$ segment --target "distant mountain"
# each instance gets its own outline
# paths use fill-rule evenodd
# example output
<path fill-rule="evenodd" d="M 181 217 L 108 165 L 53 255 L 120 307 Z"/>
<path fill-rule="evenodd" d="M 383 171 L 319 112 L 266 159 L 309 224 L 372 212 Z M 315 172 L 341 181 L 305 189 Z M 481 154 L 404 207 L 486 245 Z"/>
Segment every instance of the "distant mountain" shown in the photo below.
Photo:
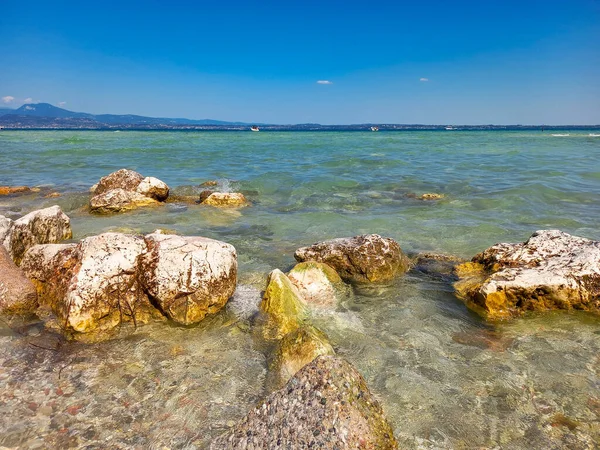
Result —
<path fill-rule="evenodd" d="M 182 126 L 191 126 L 195 125 L 204 126 L 217 125 L 242 126 L 247 124 L 239 122 L 228 122 L 208 119 L 196 120 L 181 118 L 159 118 L 134 115 L 123 115 L 105 114 L 97 115 L 71 111 L 46 103 L 26 104 L 17 109 L 0 109 L 0 124 L 7 126 L 28 127 L 40 126 L 65 127 L 91 127 L 95 128 L 112 127 L 123 125 L 128 127 L 137 126 L 145 127 L 154 126 L 159 127 Z"/>

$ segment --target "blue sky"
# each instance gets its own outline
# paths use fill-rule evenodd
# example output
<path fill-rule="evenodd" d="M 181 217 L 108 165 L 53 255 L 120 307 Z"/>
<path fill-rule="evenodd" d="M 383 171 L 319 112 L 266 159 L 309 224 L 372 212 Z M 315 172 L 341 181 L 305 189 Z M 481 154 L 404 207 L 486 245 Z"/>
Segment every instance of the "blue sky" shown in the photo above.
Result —
<path fill-rule="evenodd" d="M 78 2 L 33 0 L 0 2 L 0 88 L 1 106 L 17 107 L 26 102 L 47 102 L 76 111 L 272 123 L 331 123 L 539 124 L 600 124 L 600 0 L 508 0 L 391 2 L 337 1 L 270 2 L 210 1 L 128 1 Z"/>

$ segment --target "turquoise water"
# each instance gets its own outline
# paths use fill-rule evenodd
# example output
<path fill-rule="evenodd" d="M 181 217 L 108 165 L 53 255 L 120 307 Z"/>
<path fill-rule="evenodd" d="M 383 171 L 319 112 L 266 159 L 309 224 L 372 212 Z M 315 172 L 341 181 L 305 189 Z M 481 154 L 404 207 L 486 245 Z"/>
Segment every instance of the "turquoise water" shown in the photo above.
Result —
<path fill-rule="evenodd" d="M 227 310 L 197 327 L 166 330 L 164 325 L 148 325 L 127 338 L 89 346 L 63 342 L 56 353 L 29 345 L 27 339 L 52 339 L 36 324 L 28 324 L 25 333 L 12 333 L 7 325 L 2 335 L 0 386 L 0 445 L 30 448 L 64 439 L 68 448 L 91 446 L 202 448 L 266 394 L 266 353 L 252 332 L 252 324 L 241 311 L 255 306 L 269 270 L 291 268 L 295 248 L 326 239 L 374 232 L 396 239 L 406 253 L 437 252 L 467 258 L 499 241 L 522 242 L 535 230 L 553 228 L 600 240 L 600 138 L 578 129 L 561 138 L 541 131 L 263 132 L 181 132 L 3 131 L 0 135 L 0 185 L 40 186 L 41 192 L 17 197 L 0 197 L 0 214 L 15 218 L 40 207 L 59 204 L 71 218 L 76 239 L 110 230 L 146 233 L 162 227 L 187 235 L 201 235 L 227 241 L 238 249 L 240 268 L 238 297 Z M 447 281 L 413 271 L 392 286 L 358 290 L 334 311 L 313 318 L 329 335 L 336 350 L 359 368 L 384 406 L 404 448 L 593 448 L 600 436 L 600 324 L 596 316 L 560 313 L 529 317 L 491 326 L 467 310 L 454 296 Z M 91 216 L 86 209 L 89 187 L 104 175 L 124 167 L 164 180 L 176 195 L 197 195 L 202 181 L 219 180 L 220 188 L 244 192 L 253 205 L 240 210 L 223 210 L 181 202 L 114 216 Z M 71 397 L 37 398 L 38 390 L 68 382 L 75 386 Z M 28 424 L 17 425 L 7 415 L 21 404 Z M 185 415 L 172 398 L 193 398 Z M 67 410 L 74 403 L 86 403 L 93 392 L 93 401 L 74 415 Z M 442 200 L 424 201 L 417 197 L 428 192 L 443 194 Z M 53 411 L 27 408 L 31 402 L 41 405 L 54 401 Z M 579 425 L 561 425 L 560 414 Z M 57 198 L 44 198 L 50 191 L 62 194 Z M 135 414 L 122 403 L 137 405 Z M 58 367 L 69 366 L 58 378 Z M 124 425 L 118 417 L 129 417 Z"/>

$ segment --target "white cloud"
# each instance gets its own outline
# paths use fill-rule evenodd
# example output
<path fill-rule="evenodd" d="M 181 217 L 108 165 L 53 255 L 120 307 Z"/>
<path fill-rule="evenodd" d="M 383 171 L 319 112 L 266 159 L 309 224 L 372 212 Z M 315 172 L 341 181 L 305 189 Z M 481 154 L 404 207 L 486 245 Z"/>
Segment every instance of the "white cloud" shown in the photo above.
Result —
<path fill-rule="evenodd" d="M 315 83 L 323 85 L 331 85 L 334 83 L 328 80 L 319 80 Z"/>
<path fill-rule="evenodd" d="M 2 101 L 7 104 L 12 102 L 16 99 L 12 96 L 4 96 L 6 97 L 2 97 Z"/>
<path fill-rule="evenodd" d="M 67 103 L 66 101 L 62 101 L 58 103 L 59 108 L 60 107 L 64 107 Z"/>
<path fill-rule="evenodd" d="M 430 80 L 427 78 L 421 77 L 419 81 L 423 82 L 427 82 Z"/>
<path fill-rule="evenodd" d="M 31 98 L 27 98 L 22 101 L 26 104 L 29 103 L 33 103 L 33 99 Z"/>

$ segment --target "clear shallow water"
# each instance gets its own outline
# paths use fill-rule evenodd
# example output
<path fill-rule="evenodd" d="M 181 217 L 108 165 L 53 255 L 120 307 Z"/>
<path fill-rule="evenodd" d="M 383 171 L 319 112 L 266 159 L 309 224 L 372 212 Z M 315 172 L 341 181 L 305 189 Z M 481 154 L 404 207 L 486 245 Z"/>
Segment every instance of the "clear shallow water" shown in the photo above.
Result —
<path fill-rule="evenodd" d="M 94 345 L 62 343 L 57 351 L 39 349 L 27 340 L 56 340 L 41 330 L 39 336 L 22 336 L 3 328 L 0 381 L 1 430 L 0 445 L 25 447 L 64 438 L 70 447 L 113 445 L 118 446 L 201 448 L 266 393 L 266 350 L 241 312 L 258 300 L 266 275 L 273 268 L 289 269 L 295 248 L 325 239 L 371 232 L 395 238 L 406 252 L 434 251 L 466 258 L 499 241 L 523 241 L 536 229 L 553 228 L 600 240 L 600 139 L 580 130 L 562 138 L 539 132 L 309 132 L 259 133 L 13 131 L 0 133 L 0 184 L 43 186 L 41 194 L 0 198 L 0 213 L 14 218 L 39 207 L 59 204 L 71 218 L 76 239 L 110 230 L 145 232 L 164 227 L 186 235 L 204 235 L 232 243 L 239 250 L 241 297 L 217 317 L 192 329 L 166 328 L 162 323 L 138 329 L 130 338 Z M 486 324 L 455 299 L 447 282 L 413 272 L 390 287 L 361 290 L 333 311 L 313 318 L 329 335 L 337 351 L 358 366 L 383 404 L 401 442 L 406 448 L 593 448 L 600 435 L 600 322 L 596 316 L 569 314 L 534 316 L 494 326 Z M 247 195 L 254 206 L 229 212 L 182 202 L 111 217 L 90 216 L 85 209 L 88 188 L 101 177 L 124 166 L 163 179 L 179 194 L 198 193 L 202 182 L 219 178 Z M 56 394 L 49 400 L 38 393 L 63 381 L 67 375 L 78 380 L 68 401 Z M 17 426 L 8 413 L 16 408 L 31 416 L 27 423 Z M 195 403 L 185 411 L 171 400 L 186 392 Z M 423 201 L 413 197 L 428 192 L 444 193 L 442 201 Z M 119 402 L 128 394 L 137 407 L 132 413 Z M 70 414 L 71 401 L 91 404 Z M 56 404 L 46 417 L 39 409 L 53 400 Z M 48 200 L 42 194 L 53 191 L 63 194 Z M 171 383 L 182 386 L 177 392 L 163 388 Z M 161 388 L 149 381 L 151 375 L 161 379 Z M 57 375 L 65 360 L 71 370 Z M 34 411 L 26 405 L 40 403 Z"/>

